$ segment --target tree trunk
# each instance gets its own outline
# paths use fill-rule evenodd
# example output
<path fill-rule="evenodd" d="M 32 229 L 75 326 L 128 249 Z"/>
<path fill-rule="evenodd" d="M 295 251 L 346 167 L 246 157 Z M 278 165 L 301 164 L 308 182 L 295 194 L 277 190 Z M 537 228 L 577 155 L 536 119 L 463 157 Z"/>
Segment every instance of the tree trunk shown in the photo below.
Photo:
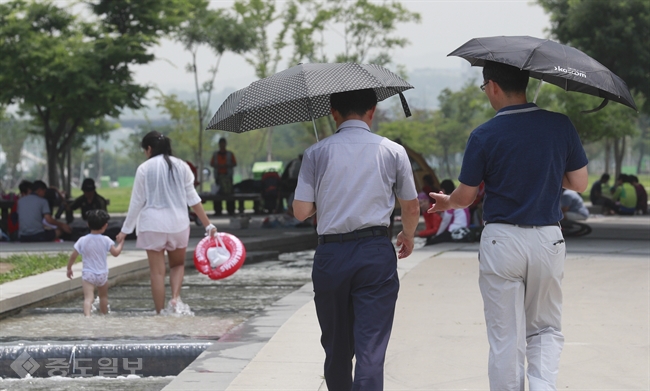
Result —
<path fill-rule="evenodd" d="M 645 145 L 643 142 L 640 146 L 639 151 L 639 157 L 637 161 L 637 175 L 641 173 L 642 168 L 642 164 L 645 153 Z"/>
<path fill-rule="evenodd" d="M 447 173 L 447 177 L 450 178 L 452 177 L 451 172 L 449 161 L 448 150 L 446 147 L 444 150 L 443 156 L 444 158 L 444 162 L 446 169 Z"/>
<path fill-rule="evenodd" d="M 615 167 L 615 177 L 618 177 L 621 173 L 622 165 L 622 161 L 624 156 L 625 150 L 625 137 L 620 138 L 614 138 L 614 145 Z"/>
<path fill-rule="evenodd" d="M 46 138 L 47 169 L 47 182 L 49 186 L 59 187 L 58 163 L 57 165 L 58 157 L 58 150 L 56 146 L 56 141 Z"/>
<path fill-rule="evenodd" d="M 611 151 L 610 144 L 610 139 L 606 139 L 605 142 L 605 153 L 604 172 L 609 174 L 610 170 Z"/>

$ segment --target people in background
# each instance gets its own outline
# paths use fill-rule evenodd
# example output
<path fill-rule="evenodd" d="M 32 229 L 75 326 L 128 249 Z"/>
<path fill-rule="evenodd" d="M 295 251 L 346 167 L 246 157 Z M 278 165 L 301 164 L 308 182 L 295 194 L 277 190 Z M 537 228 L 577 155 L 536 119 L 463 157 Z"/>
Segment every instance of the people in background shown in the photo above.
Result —
<path fill-rule="evenodd" d="M 450 209 L 440 213 L 442 218 L 436 234 L 434 236 L 427 238 L 426 245 L 431 245 L 444 242 L 450 242 L 456 240 L 451 236 L 455 232 L 464 233 L 463 228 L 468 229 L 470 222 L 470 216 L 469 207 L 464 208 Z M 453 181 L 446 179 L 439 183 L 444 194 L 451 194 L 455 188 Z"/>
<path fill-rule="evenodd" d="M 287 199 L 287 212 L 291 215 L 293 215 L 293 210 L 292 205 L 294 194 L 296 188 L 301 165 L 302 163 L 303 154 L 299 154 L 297 158 L 295 158 L 288 163 L 282 174 L 281 179 L 280 195 L 281 199 L 279 201 L 279 209 L 283 208 L 284 199 Z"/>
<path fill-rule="evenodd" d="M 607 214 L 614 213 L 616 206 L 613 200 L 605 195 L 603 188 L 607 189 L 610 175 L 606 173 L 603 173 L 599 180 L 595 181 L 592 185 L 590 192 L 590 200 L 593 205 L 597 205 L 602 206 L 602 213 Z"/>
<path fill-rule="evenodd" d="M 639 181 L 637 176 L 631 175 L 630 180 L 631 184 L 635 187 L 636 191 L 637 199 L 636 213 L 644 215 L 648 214 L 648 196 L 646 191 L 643 185 Z"/>
<path fill-rule="evenodd" d="M 30 194 L 22 197 L 18 200 L 17 209 L 19 229 L 18 230 L 18 237 L 21 242 L 39 242 L 52 241 L 60 238 L 63 233 L 71 233 L 71 228 L 66 224 L 53 219 L 48 201 L 44 198 L 48 187 L 43 181 L 37 180 L 32 185 Z M 53 227 L 47 230 L 43 223 L 47 223 L 48 228 Z"/>
<path fill-rule="evenodd" d="M 210 164 L 213 167 L 215 180 L 219 195 L 229 195 L 233 194 L 233 182 L 234 168 L 238 165 L 234 154 L 226 149 L 228 143 L 224 137 L 219 140 L 219 150 L 214 152 L 211 159 Z M 232 201 L 226 201 L 227 213 L 232 216 L 235 212 L 235 203 L 233 199 Z M 222 201 L 214 201 L 214 209 L 215 215 L 221 215 L 222 211 Z"/>
<path fill-rule="evenodd" d="M 18 237 L 19 223 L 17 210 L 18 204 L 18 200 L 23 197 L 31 193 L 32 182 L 26 180 L 22 180 L 19 185 L 19 190 L 20 194 L 18 199 L 15 200 L 10 211 L 10 214 L 8 222 L 8 233 L 11 240 L 16 240 Z"/>
<path fill-rule="evenodd" d="M 71 212 L 77 209 L 81 209 L 81 216 L 83 220 L 87 220 L 87 213 L 91 210 L 100 210 L 107 211 L 107 203 L 106 199 L 97 193 L 94 179 L 90 178 L 86 178 L 82 183 L 81 189 L 84 194 L 76 198 L 68 207 Z"/>
<path fill-rule="evenodd" d="M 634 215 L 637 207 L 637 190 L 631 183 L 630 175 L 620 174 L 617 179 L 615 188 L 612 195 L 612 199 L 615 203 L 615 210 L 618 215 Z"/>
<path fill-rule="evenodd" d="M 574 221 L 582 221 L 586 220 L 589 216 L 589 211 L 585 205 L 580 194 L 572 190 L 564 189 L 562 195 L 560 199 L 560 206 L 562 210 L 565 220 Z"/>

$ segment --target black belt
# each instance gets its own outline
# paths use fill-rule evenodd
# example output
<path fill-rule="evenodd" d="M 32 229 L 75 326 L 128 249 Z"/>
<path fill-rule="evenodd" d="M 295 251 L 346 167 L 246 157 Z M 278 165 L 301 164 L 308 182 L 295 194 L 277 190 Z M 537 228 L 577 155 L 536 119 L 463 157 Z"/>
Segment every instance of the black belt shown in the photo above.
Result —
<path fill-rule="evenodd" d="M 505 224 L 514 226 L 522 228 L 532 228 L 550 226 L 555 226 L 560 227 L 560 223 L 558 222 L 550 224 L 533 225 L 529 225 L 510 223 L 511 222 L 496 220 L 498 221 L 495 221 L 485 222 L 484 225 L 493 224 Z"/>
<path fill-rule="evenodd" d="M 388 237 L 388 228 L 384 226 L 374 226 L 342 234 L 338 234 L 318 235 L 318 243 L 320 244 L 338 242 L 342 242 L 356 240 L 369 237 L 382 236 Z"/>

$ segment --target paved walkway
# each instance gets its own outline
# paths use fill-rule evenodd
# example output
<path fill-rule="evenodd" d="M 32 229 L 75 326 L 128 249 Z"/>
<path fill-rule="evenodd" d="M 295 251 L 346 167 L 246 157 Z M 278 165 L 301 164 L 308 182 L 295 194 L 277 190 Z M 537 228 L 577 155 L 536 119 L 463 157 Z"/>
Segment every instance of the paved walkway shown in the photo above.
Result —
<path fill-rule="evenodd" d="M 568 252 L 564 283 L 564 330 L 566 341 L 562 356 L 558 389 L 587 390 L 649 390 L 650 381 L 650 217 L 593 217 L 589 222 L 594 229 L 591 236 L 567 239 Z M 488 347 L 478 283 L 477 244 L 440 244 L 419 249 L 413 255 L 399 263 L 401 286 L 393 332 L 386 359 L 385 390 L 488 390 L 487 365 Z M 231 332 L 205 352 L 163 390 L 290 390 L 313 391 L 326 390 L 322 374 L 324 355 L 319 343 L 319 331 L 312 299 L 311 287 L 309 283 L 300 290 L 284 298 L 261 314 Z"/>

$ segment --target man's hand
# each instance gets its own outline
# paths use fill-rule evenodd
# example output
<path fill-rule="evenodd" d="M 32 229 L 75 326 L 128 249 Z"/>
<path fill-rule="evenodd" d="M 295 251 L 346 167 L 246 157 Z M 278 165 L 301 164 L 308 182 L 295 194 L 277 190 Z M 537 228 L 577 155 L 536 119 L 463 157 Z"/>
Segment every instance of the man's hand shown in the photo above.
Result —
<path fill-rule="evenodd" d="M 397 239 L 396 244 L 399 247 L 398 256 L 399 259 L 406 258 L 412 253 L 414 245 L 414 236 L 408 236 L 402 231 L 397 235 Z"/>
<path fill-rule="evenodd" d="M 460 183 L 456 189 L 449 195 L 444 194 L 442 191 L 438 193 L 432 192 L 428 195 L 436 201 L 431 208 L 426 211 L 429 213 L 442 212 L 451 209 L 460 209 L 465 208 L 472 204 L 476 197 L 478 192 L 478 186 L 468 186 L 462 183 Z"/>
<path fill-rule="evenodd" d="M 69 279 L 71 279 L 73 276 L 73 272 L 71 268 L 69 267 L 67 268 L 67 272 L 66 274 Z"/>
<path fill-rule="evenodd" d="M 60 224 L 60 228 L 65 232 L 69 234 L 72 232 L 71 227 L 67 224 Z"/>
<path fill-rule="evenodd" d="M 439 193 L 429 192 L 429 196 L 435 200 L 435 202 L 427 211 L 427 213 L 431 213 L 442 212 L 451 209 L 449 200 L 450 196 L 445 194 L 441 190 Z"/>

